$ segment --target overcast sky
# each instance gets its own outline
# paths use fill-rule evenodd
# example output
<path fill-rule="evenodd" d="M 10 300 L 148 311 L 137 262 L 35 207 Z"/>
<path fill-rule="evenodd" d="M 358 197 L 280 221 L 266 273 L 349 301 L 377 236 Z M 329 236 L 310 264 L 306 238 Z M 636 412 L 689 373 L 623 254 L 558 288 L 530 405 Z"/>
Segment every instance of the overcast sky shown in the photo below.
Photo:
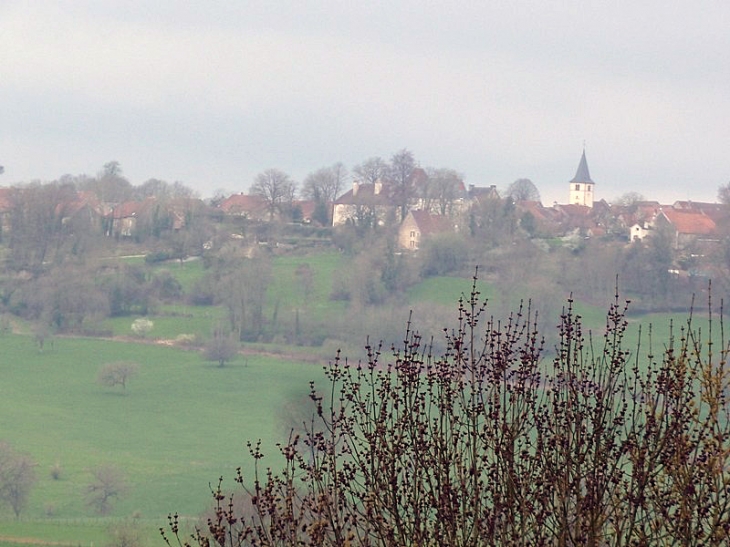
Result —
<path fill-rule="evenodd" d="M 50 181 L 64 174 L 96 174 L 107 161 L 118 160 L 132 184 L 150 179 L 179 180 L 209 197 L 217 189 L 246 191 L 256 173 L 270 167 L 280 168 L 300 182 L 312 170 L 341 160 L 349 168 L 372 156 L 387 158 L 404 147 L 412 151 L 422 167 L 454 167 L 471 184 L 504 188 L 517 178 L 530 178 L 540 189 L 544 203 L 565 202 L 584 144 L 597 198 L 611 199 L 630 191 L 668 203 L 678 199 L 715 201 L 718 187 L 730 181 L 730 3 L 726 0 L 503 1 L 429 2 L 425 0 L 377 2 L 202 0 L 108 0 L 32 1 L 0 0 L 0 165 L 6 166 L 0 182 L 3 186 L 36 179 Z"/>

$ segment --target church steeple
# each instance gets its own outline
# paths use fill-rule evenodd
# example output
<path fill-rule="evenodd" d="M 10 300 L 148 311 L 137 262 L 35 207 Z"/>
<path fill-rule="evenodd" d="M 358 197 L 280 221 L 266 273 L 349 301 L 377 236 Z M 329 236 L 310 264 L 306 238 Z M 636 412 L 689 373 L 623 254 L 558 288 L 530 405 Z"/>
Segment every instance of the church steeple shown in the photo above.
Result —
<path fill-rule="evenodd" d="M 595 182 L 591 179 L 588 167 L 585 152 L 584 148 L 575 177 L 570 182 L 570 199 L 569 203 L 592 207 L 593 203 Z"/>
<path fill-rule="evenodd" d="M 584 149 L 582 155 L 575 177 L 569 182 L 573 183 L 589 183 L 594 184 L 590 176 Z"/>

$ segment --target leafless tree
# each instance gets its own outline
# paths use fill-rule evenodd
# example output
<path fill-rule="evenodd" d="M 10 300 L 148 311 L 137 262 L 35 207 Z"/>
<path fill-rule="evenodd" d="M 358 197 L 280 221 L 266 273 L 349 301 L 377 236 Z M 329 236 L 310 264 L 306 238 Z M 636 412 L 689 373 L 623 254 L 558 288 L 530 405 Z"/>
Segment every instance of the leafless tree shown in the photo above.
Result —
<path fill-rule="evenodd" d="M 86 489 L 87 497 L 87 504 L 96 511 L 99 515 L 106 515 L 111 511 L 114 501 L 119 499 L 127 490 L 126 478 L 123 472 L 118 468 L 112 465 L 107 464 L 98 466 L 91 471 L 92 475 L 92 481 L 88 484 Z"/>
<path fill-rule="evenodd" d="M 730 181 L 728 183 L 719 187 L 718 192 L 718 200 L 722 203 L 726 205 L 730 205 Z"/>
<path fill-rule="evenodd" d="M 374 184 L 385 179 L 388 172 L 388 164 L 381 157 L 371 157 L 353 168 L 353 171 L 360 182 Z"/>
<path fill-rule="evenodd" d="M 406 149 L 403 149 L 392 156 L 388 173 L 388 181 L 391 186 L 393 195 L 399 207 L 401 221 L 404 219 L 409 209 L 411 201 L 416 193 L 416 186 L 413 177 L 416 164 L 413 153 Z"/>
<path fill-rule="evenodd" d="M 282 212 L 286 205 L 291 203 L 295 196 L 296 192 L 296 185 L 287 174 L 280 170 L 272 168 L 258 174 L 255 179 L 250 189 L 251 194 L 261 197 L 265 202 L 269 215 L 269 219 L 273 220 L 276 214 Z"/>
<path fill-rule="evenodd" d="M 97 378 L 97 383 L 107 387 L 113 387 L 120 385 L 124 391 L 128 381 L 138 373 L 139 365 L 128 362 L 121 361 L 105 364 L 99 371 Z"/>
<path fill-rule="evenodd" d="M 219 367 L 224 367 L 226 362 L 230 361 L 237 355 L 240 345 L 235 336 L 219 327 L 213 330 L 212 335 L 205 344 L 204 353 L 204 358 L 208 361 L 217 362 Z"/>
<path fill-rule="evenodd" d="M 424 187 L 425 199 L 424 210 L 431 210 L 436 209 L 440 215 L 451 215 L 454 211 L 454 204 L 460 196 L 460 192 L 463 185 L 462 176 L 458 174 L 455 170 L 446 168 L 430 168 L 426 170 L 428 181 Z"/>
<path fill-rule="evenodd" d="M 338 197 L 342 190 L 347 176 L 347 170 L 342 163 L 337 163 L 329 167 L 322 168 L 310 174 L 305 178 L 301 193 L 303 198 L 325 203 L 332 202 Z"/>
<path fill-rule="evenodd" d="M 540 192 L 532 181 L 526 178 L 521 178 L 513 182 L 507 189 L 506 195 L 510 197 L 515 201 L 540 201 Z"/>
<path fill-rule="evenodd" d="M 4 441 L 0 441 L 0 501 L 9 504 L 17 518 L 25 507 L 31 490 L 36 481 L 35 468 L 36 464 L 31 457 L 27 454 L 16 451 L 10 444 Z"/>

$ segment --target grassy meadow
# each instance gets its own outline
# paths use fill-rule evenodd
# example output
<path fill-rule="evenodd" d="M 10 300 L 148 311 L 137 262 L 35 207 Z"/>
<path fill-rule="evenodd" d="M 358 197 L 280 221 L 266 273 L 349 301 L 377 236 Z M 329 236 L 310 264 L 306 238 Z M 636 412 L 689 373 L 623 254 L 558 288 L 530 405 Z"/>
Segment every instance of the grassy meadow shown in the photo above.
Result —
<path fill-rule="evenodd" d="M 245 441 L 262 439 L 265 453 L 276 454 L 275 443 L 285 437 L 308 390 L 308 381 L 323 379 L 322 366 L 336 351 L 335 342 L 318 349 L 287 348 L 280 344 L 246 344 L 249 350 L 222 368 L 202 360 L 198 352 L 159 343 L 185 334 L 204 338 L 225 313 L 218 306 L 199 307 L 180 304 L 162 306 L 146 339 L 133 339 L 130 327 L 134 316 L 104 320 L 97 327 L 111 331 L 116 339 L 56 337 L 40 351 L 29 333 L 0 335 L 0 438 L 35 458 L 38 481 L 20 520 L 15 520 L 8 508 L 0 507 L 0 547 L 9 547 L 28 541 L 39 544 L 98 545 L 105 543 L 109 524 L 134 515 L 148 535 L 150 544 L 160 544 L 156 530 L 165 524 L 167 514 L 176 512 L 193 517 L 210 505 L 210 486 L 222 475 L 232 479 L 238 465 L 249 475 L 252 469 Z M 266 316 L 290 317 L 297 312 L 303 321 L 334 328 L 340 316 L 348 312 L 346 303 L 329 299 L 335 278 L 346 259 L 339 253 L 327 252 L 315 255 L 279 257 L 274 260 Z M 387 311 L 402 330 L 409 309 L 414 309 L 415 327 L 424 322 L 431 328 L 454 324 L 458 297 L 471 291 L 471 279 L 440 277 L 427 279 L 409 290 L 397 312 Z M 111 463 L 125 473 L 128 489 L 108 516 L 98 517 L 85 502 L 86 489 L 95 467 Z M 125 390 L 100 386 L 95 379 L 102 365 L 119 361 L 138 363 L 139 369 Z M 636 346 L 638 327 L 653 323 L 654 349 L 668 339 L 669 314 L 630 318 L 627 347 Z M 187 291 L 204 272 L 201 260 L 153 266 L 170 271 Z M 577 303 L 576 309 L 599 338 L 605 325 L 606 308 Z M 377 313 L 361 309 L 363 344 L 370 329 L 390 328 Z M 312 290 L 306 297 L 297 283 L 296 270 L 307 263 L 315 275 Z M 498 303 L 500 295 L 494 287 L 480 281 L 481 296 Z M 675 314 L 676 326 L 685 324 L 687 315 Z M 51 476 L 53 467 L 61 471 L 58 479 Z"/>

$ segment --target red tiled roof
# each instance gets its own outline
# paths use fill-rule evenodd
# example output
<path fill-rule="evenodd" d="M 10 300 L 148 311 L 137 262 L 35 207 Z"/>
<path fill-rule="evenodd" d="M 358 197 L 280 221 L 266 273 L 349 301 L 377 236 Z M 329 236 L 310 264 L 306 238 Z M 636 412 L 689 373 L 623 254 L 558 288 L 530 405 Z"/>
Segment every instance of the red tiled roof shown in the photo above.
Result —
<path fill-rule="evenodd" d="M 453 227 L 452 223 L 448 217 L 439 215 L 433 215 L 426 211 L 420 210 L 411 210 L 410 213 L 417 225 L 421 234 L 424 235 L 453 231 Z"/>
<path fill-rule="evenodd" d="M 251 214 L 260 215 L 266 214 L 268 209 L 265 201 L 260 196 L 240 194 L 234 194 L 225 199 L 219 204 L 218 208 L 226 214 L 237 215 Z"/>
<path fill-rule="evenodd" d="M 124 202 L 115 207 L 112 212 L 112 218 L 117 219 L 133 217 L 139 216 L 143 213 L 155 202 L 155 198 L 149 198 L 143 201 L 132 201 Z"/>
<path fill-rule="evenodd" d="M 665 209 L 660 213 L 670 222 L 678 233 L 692 235 L 708 235 L 713 234 L 716 230 L 716 224 L 711 218 L 703 213 L 695 212 L 691 212 L 673 209 Z"/>

